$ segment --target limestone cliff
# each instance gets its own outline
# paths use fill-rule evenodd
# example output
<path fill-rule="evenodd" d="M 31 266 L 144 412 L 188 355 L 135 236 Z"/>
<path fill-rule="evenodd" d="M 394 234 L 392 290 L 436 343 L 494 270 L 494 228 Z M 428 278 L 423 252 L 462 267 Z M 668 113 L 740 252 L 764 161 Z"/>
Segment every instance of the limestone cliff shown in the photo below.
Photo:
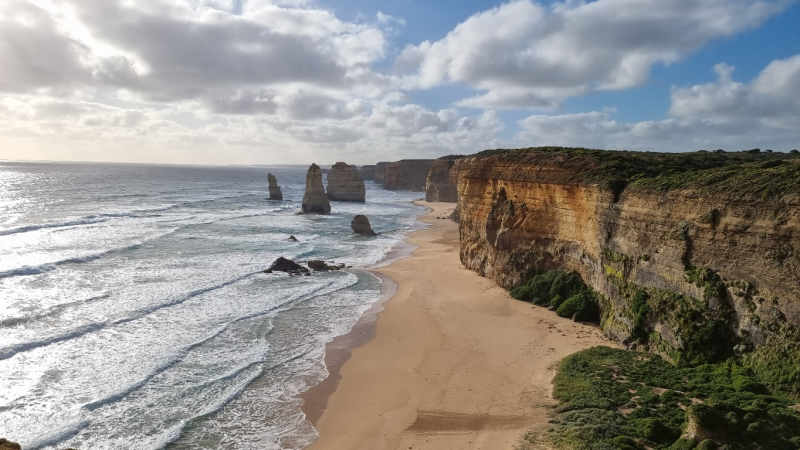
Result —
<path fill-rule="evenodd" d="M 322 179 L 322 172 L 319 166 L 312 164 L 309 168 L 306 178 L 306 189 L 302 204 L 302 208 L 301 212 L 304 214 L 328 214 L 331 210 L 329 200 L 326 194 Z"/>
<path fill-rule="evenodd" d="M 280 187 L 278 186 L 276 177 L 273 174 L 269 173 L 268 176 L 269 200 L 282 200 L 282 193 Z"/>
<path fill-rule="evenodd" d="M 428 174 L 426 181 L 426 201 L 433 202 L 443 202 L 456 203 L 458 200 L 458 192 L 457 187 L 459 168 L 457 164 L 460 159 L 464 159 L 464 155 L 450 155 L 436 159 L 433 164 Z"/>
<path fill-rule="evenodd" d="M 359 168 L 359 174 L 363 180 L 375 180 L 375 173 L 376 165 L 364 165 Z"/>
<path fill-rule="evenodd" d="M 465 266 L 509 288 L 522 284 L 534 274 L 553 268 L 576 271 L 600 296 L 601 327 L 607 335 L 629 346 L 654 350 L 678 362 L 694 363 L 739 354 L 767 379 L 800 382 L 800 180 L 800 159 L 781 154 L 735 153 L 653 154 L 593 151 L 578 149 L 530 149 L 486 152 L 459 161 L 472 166 L 459 174 L 461 259 Z"/>
<path fill-rule="evenodd" d="M 385 179 L 383 186 L 386 190 L 392 190 L 424 191 L 428 174 L 435 160 L 403 160 L 386 164 Z"/>
<path fill-rule="evenodd" d="M 374 176 L 374 181 L 381 186 L 385 184 L 386 178 L 386 169 L 389 163 L 387 162 L 380 162 L 375 165 Z"/>
<path fill-rule="evenodd" d="M 357 170 L 343 162 L 337 162 L 328 173 L 327 178 L 327 194 L 330 201 L 337 201 L 365 202 L 365 185 Z"/>

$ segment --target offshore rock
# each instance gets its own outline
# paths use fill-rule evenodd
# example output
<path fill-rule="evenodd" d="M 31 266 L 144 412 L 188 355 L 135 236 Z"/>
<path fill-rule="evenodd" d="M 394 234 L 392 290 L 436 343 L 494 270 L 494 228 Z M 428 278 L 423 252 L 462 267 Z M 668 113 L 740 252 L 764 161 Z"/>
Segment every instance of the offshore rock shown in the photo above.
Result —
<path fill-rule="evenodd" d="M 362 215 L 357 215 L 351 222 L 351 227 L 354 233 L 365 236 L 378 236 L 371 228 L 369 220 L 366 216 Z"/>
<path fill-rule="evenodd" d="M 292 235 L 291 234 L 287 240 L 289 242 L 298 242 L 298 239 L 294 236 Z"/>
<path fill-rule="evenodd" d="M 385 180 L 383 187 L 388 190 L 424 191 L 426 186 L 426 181 L 431 168 L 436 160 L 403 160 L 386 164 Z"/>
<path fill-rule="evenodd" d="M 269 191 L 269 200 L 281 200 L 283 199 L 281 190 L 277 183 L 277 179 L 273 174 L 269 173 L 268 175 Z"/>
<path fill-rule="evenodd" d="M 357 170 L 343 162 L 337 162 L 331 169 L 327 176 L 327 195 L 330 201 L 340 201 L 365 202 L 365 185 Z"/>
<path fill-rule="evenodd" d="M 296 274 L 308 272 L 308 269 L 284 257 L 280 257 L 271 264 L 269 268 L 264 271 L 266 273 L 272 273 L 276 271 L 285 272 L 291 274 Z"/>
<path fill-rule="evenodd" d="M 322 172 L 319 166 L 312 164 L 309 168 L 306 178 L 306 190 L 303 200 L 301 213 L 306 214 L 328 214 L 331 210 L 329 200 L 325 192 L 325 188 L 322 181 Z"/>
<path fill-rule="evenodd" d="M 318 271 L 326 271 L 330 269 L 329 267 L 324 261 L 320 260 L 309 260 L 307 264 L 310 269 Z"/>
<path fill-rule="evenodd" d="M 458 192 L 457 188 L 458 178 L 458 173 L 457 161 L 465 157 L 462 155 L 450 155 L 439 158 L 435 160 L 428 174 L 426 182 L 426 201 L 431 202 L 443 202 L 456 203 L 458 200 Z"/>
<path fill-rule="evenodd" d="M 375 173 L 376 165 L 364 165 L 359 168 L 359 174 L 363 180 L 375 180 Z"/>
<path fill-rule="evenodd" d="M 374 180 L 376 184 L 383 186 L 386 181 L 386 170 L 389 162 L 379 162 L 375 165 L 374 174 Z"/>

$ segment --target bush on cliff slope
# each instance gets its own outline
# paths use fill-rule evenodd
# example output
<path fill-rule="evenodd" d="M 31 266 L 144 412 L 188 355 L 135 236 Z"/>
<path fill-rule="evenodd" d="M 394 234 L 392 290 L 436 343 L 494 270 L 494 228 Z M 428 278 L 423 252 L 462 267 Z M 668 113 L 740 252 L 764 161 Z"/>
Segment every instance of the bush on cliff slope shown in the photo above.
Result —
<path fill-rule="evenodd" d="M 518 300 L 530 302 L 540 306 L 549 306 L 556 310 L 557 315 L 567 318 L 573 318 L 580 321 L 597 321 L 599 316 L 596 296 L 577 273 L 551 270 L 544 273 L 536 275 L 524 285 L 513 288 L 510 292 L 511 297 Z"/>
<path fill-rule="evenodd" d="M 718 444 L 729 450 L 761 449 L 792 450 L 800 448 L 800 414 L 791 408 L 793 401 L 783 396 L 771 393 L 750 371 L 732 361 L 689 368 L 677 368 L 656 355 L 601 347 L 595 347 L 569 356 L 561 362 L 554 383 L 554 397 L 559 400 L 558 417 L 552 421 L 556 426 L 547 437 L 559 449 L 642 449 L 646 447 L 657 449 L 716 449 Z M 532 443 L 535 437 L 526 438 Z"/>

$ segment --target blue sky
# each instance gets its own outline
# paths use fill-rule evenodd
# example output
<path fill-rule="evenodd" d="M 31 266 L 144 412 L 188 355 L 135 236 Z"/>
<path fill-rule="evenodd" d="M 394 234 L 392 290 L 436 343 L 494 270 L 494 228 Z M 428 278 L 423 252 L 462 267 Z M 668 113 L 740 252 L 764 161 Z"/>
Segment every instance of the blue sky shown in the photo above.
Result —
<path fill-rule="evenodd" d="M 329 163 L 340 160 L 361 164 L 384 160 L 475 152 L 488 148 L 554 145 L 657 151 L 687 151 L 705 148 L 740 149 L 758 147 L 787 151 L 800 143 L 800 2 L 778 0 L 679 0 L 513 1 L 216 0 L 7 0 L 0 16 L 0 159 L 82 160 L 216 164 Z"/>

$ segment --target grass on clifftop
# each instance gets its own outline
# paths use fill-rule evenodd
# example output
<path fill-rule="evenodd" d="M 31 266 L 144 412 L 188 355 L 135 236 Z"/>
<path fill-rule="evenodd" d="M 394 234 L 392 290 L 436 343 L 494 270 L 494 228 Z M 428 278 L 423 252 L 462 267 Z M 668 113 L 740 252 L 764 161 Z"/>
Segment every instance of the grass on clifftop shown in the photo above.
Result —
<path fill-rule="evenodd" d="M 474 155 L 480 159 L 492 157 L 502 161 L 524 164 L 557 165 L 563 167 L 573 175 L 565 178 L 563 173 L 558 175 L 559 180 L 610 186 L 617 194 L 628 186 L 643 189 L 665 191 L 679 189 L 696 189 L 706 192 L 714 192 L 738 195 L 752 195 L 763 198 L 775 195 L 800 194 L 800 154 L 793 153 L 763 152 L 757 149 L 739 152 L 705 151 L 674 153 L 615 151 L 579 148 L 539 147 L 513 150 L 488 150 Z M 548 175 L 536 173 L 526 175 L 540 177 Z M 523 173 L 517 176 L 527 176 Z"/>
<path fill-rule="evenodd" d="M 543 437 L 560 450 L 643 450 L 647 448 L 663 450 L 706 450 L 710 449 L 747 450 L 753 449 L 788 450 L 800 449 L 800 412 L 792 409 L 793 401 L 786 397 L 770 392 L 751 371 L 731 361 L 688 368 L 676 368 L 656 355 L 601 347 L 595 347 L 569 356 L 561 362 L 554 383 L 554 397 L 559 400 L 558 417 L 550 422 L 556 425 Z M 533 436 L 527 436 L 521 448 L 539 441 Z"/>

